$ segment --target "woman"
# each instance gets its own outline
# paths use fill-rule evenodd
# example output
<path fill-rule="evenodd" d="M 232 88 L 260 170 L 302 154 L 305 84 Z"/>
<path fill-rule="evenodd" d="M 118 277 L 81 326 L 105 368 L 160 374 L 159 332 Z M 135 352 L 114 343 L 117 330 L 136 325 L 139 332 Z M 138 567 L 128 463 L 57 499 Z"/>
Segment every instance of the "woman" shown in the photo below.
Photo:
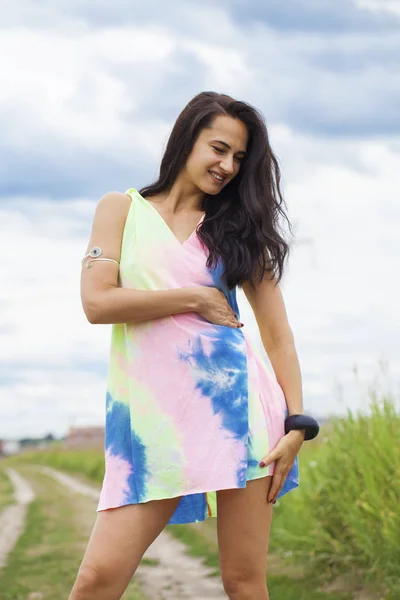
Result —
<path fill-rule="evenodd" d="M 96 209 L 90 241 L 83 262 L 81 289 L 83 309 L 90 323 L 113 323 L 107 393 L 106 432 L 106 469 L 96 521 L 70 600 L 113 600 L 121 597 L 146 550 L 167 524 L 197 522 L 216 515 L 222 580 L 229 599 L 267 599 L 266 561 L 273 506 L 277 498 L 298 486 L 298 454 L 308 429 L 301 425 L 285 434 L 285 417 L 302 412 L 301 376 L 293 339 L 279 286 L 288 246 L 278 231 L 278 216 L 283 215 L 278 163 L 270 147 L 263 118 L 253 107 L 222 94 L 204 91 L 191 100 L 179 116 L 170 135 L 157 182 L 139 191 L 132 187 L 125 193 L 111 192 L 102 197 Z M 248 340 L 240 322 L 235 287 L 242 287 L 254 312 L 275 375 L 275 379 Z"/>

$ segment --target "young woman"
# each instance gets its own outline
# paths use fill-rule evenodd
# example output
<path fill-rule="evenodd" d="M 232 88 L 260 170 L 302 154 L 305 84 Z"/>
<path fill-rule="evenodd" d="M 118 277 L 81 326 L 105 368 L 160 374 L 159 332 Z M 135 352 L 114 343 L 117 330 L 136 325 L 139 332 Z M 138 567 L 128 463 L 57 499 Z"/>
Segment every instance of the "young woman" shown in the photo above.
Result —
<path fill-rule="evenodd" d="M 198 522 L 216 514 L 222 581 L 230 599 L 267 600 L 266 561 L 273 506 L 277 498 L 298 486 L 298 452 L 309 433 L 307 417 L 286 419 L 302 412 L 301 373 L 279 285 L 289 247 L 279 233 L 278 217 L 283 216 L 279 167 L 269 144 L 267 131 L 261 114 L 248 104 L 214 92 L 203 92 L 194 97 L 177 118 L 161 163 L 159 180 L 139 191 L 131 187 L 126 193 L 111 192 L 102 197 L 96 209 L 90 241 L 83 263 L 81 289 L 83 309 L 90 323 L 113 324 L 107 392 L 106 429 L 106 468 L 96 522 L 69 600 L 116 600 L 121 597 L 146 550 L 167 524 Z M 275 378 L 252 346 L 240 321 L 235 287 L 241 286 L 254 312 L 264 346 L 273 367 Z"/>

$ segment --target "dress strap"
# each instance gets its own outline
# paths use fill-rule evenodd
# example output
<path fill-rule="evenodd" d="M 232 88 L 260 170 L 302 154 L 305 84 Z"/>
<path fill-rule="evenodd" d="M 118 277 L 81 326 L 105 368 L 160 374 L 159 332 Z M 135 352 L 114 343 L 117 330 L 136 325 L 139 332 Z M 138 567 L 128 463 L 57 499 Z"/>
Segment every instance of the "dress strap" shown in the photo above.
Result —
<path fill-rule="evenodd" d="M 125 191 L 125 194 L 129 195 L 133 201 L 135 194 L 137 194 L 137 190 L 134 188 L 129 188 L 129 189 Z"/>

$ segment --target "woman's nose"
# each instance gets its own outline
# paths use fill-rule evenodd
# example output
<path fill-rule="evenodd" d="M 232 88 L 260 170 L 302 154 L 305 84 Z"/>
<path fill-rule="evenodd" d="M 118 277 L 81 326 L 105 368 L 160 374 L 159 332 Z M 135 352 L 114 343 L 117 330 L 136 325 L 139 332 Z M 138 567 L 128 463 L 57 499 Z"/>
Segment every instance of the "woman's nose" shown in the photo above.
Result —
<path fill-rule="evenodd" d="M 230 174 L 233 173 L 234 169 L 233 158 L 226 157 L 221 163 L 221 168 L 226 174 Z"/>

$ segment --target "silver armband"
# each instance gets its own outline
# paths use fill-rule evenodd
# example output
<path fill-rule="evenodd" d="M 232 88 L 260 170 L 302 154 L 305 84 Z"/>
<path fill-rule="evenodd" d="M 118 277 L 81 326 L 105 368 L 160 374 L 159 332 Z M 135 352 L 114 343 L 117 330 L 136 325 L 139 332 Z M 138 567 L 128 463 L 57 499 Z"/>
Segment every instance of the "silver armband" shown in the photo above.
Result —
<path fill-rule="evenodd" d="M 96 260 L 108 261 L 113 262 L 119 266 L 119 264 L 116 260 L 107 258 L 99 258 L 102 253 L 102 249 L 99 247 L 93 247 L 90 251 L 81 261 L 81 265 L 83 266 L 84 261 L 89 257 L 93 258 L 91 259 L 93 260 L 88 260 L 86 264 L 85 263 L 85 268 L 91 268 L 93 263 L 95 259 Z"/>

